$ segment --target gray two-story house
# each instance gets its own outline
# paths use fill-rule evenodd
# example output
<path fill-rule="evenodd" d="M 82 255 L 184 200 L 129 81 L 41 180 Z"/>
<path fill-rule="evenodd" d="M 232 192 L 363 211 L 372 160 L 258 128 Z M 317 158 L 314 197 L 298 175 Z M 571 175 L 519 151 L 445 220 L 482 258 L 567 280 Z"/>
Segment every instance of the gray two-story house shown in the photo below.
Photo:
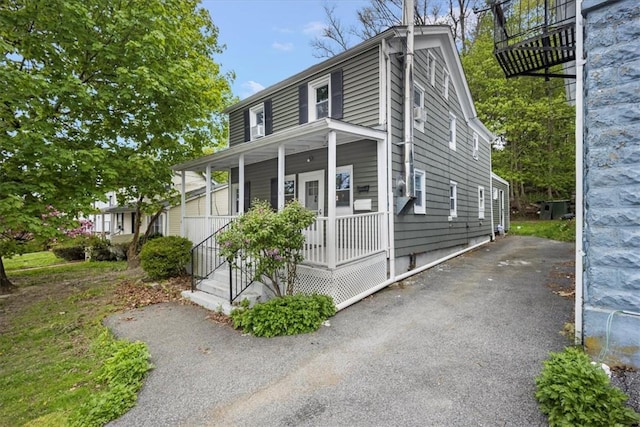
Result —
<path fill-rule="evenodd" d="M 453 38 L 447 26 L 394 27 L 393 28 L 235 104 L 226 110 L 229 117 L 229 148 L 173 167 L 178 171 L 203 171 L 208 176 L 215 170 L 230 171 L 230 216 L 218 217 L 209 212 L 200 217 L 183 216 L 182 233 L 196 244 L 249 208 L 253 199 L 269 200 L 275 210 L 294 198 L 318 214 L 315 223 L 305 231 L 304 263 L 299 267 L 297 289 L 303 292 L 318 292 L 331 295 L 340 309 L 394 282 L 491 240 L 497 225 L 494 218 L 506 225 L 508 218 L 508 188 L 493 191 L 491 164 L 491 143 L 494 137 L 478 119 Z M 190 297 L 207 290 L 205 280 Z M 216 277 L 209 271 L 199 271 L 201 277 Z M 505 211 L 494 216 L 494 205 Z M 215 246 L 215 236 L 208 241 Z"/>

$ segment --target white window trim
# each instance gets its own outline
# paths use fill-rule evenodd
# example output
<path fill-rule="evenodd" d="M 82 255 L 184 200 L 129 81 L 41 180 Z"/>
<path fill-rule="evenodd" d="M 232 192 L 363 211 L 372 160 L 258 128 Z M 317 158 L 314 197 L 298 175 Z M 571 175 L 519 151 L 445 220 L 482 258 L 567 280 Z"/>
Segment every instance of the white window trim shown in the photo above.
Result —
<path fill-rule="evenodd" d="M 449 190 L 449 221 L 453 220 L 452 219 L 457 217 L 457 208 L 458 204 L 457 195 L 457 182 L 453 181 L 450 181 Z M 454 207 L 455 208 L 451 209 L 451 200 L 455 201 L 454 202 Z M 453 188 L 453 196 L 451 193 Z"/>
<path fill-rule="evenodd" d="M 449 115 L 450 120 L 449 123 L 449 148 L 455 151 L 456 151 L 457 128 L 457 118 L 454 114 L 450 112 Z"/>
<path fill-rule="evenodd" d="M 479 219 L 484 219 L 485 217 L 485 200 L 486 196 L 484 187 L 479 185 L 478 190 L 478 201 L 479 215 Z"/>
<path fill-rule="evenodd" d="M 419 104 L 419 108 L 423 108 L 421 109 L 426 112 L 424 100 L 425 96 L 425 89 L 421 85 L 414 81 L 414 93 L 417 88 L 421 93 Z M 417 120 L 414 118 L 413 122 L 414 128 L 420 130 L 418 131 L 424 132 L 425 122 L 427 120 Z M 417 108 L 415 100 L 414 101 L 413 108 Z"/>
<path fill-rule="evenodd" d="M 292 195 L 293 199 L 297 199 L 297 186 L 296 177 L 295 173 L 290 175 L 286 175 L 284 178 L 284 182 L 283 184 L 287 182 L 288 181 L 293 181 L 293 193 Z M 284 195 L 285 200 L 285 204 L 288 202 L 286 198 L 288 194 L 284 193 L 284 187 L 282 190 Z"/>
<path fill-rule="evenodd" d="M 254 106 L 250 108 L 249 112 L 250 124 L 250 140 L 252 141 L 262 137 L 265 135 L 265 119 L 264 102 Z M 255 129 L 257 125 L 262 125 L 262 135 L 256 136 L 257 131 Z M 261 124 L 257 122 L 257 113 L 262 112 L 263 119 Z"/>
<path fill-rule="evenodd" d="M 232 183 L 231 186 L 231 214 L 234 215 L 238 215 L 239 195 L 239 184 L 237 183 Z"/>
<path fill-rule="evenodd" d="M 422 193 L 420 199 L 421 204 L 420 206 L 414 203 L 414 214 L 426 214 L 426 175 L 424 170 L 416 169 L 414 171 L 414 189 L 415 187 L 415 181 L 419 179 L 421 185 Z"/>
<path fill-rule="evenodd" d="M 349 207 L 341 206 L 336 206 L 336 215 L 349 215 L 353 214 L 354 181 L 353 180 L 353 165 L 348 165 L 346 166 L 341 166 L 336 168 L 336 175 L 345 172 L 349 173 L 350 180 L 349 181 L 350 186 L 349 191 Z M 332 184 L 335 185 L 335 177 Z M 338 191 L 336 188 L 336 192 Z"/>
<path fill-rule="evenodd" d="M 428 75 L 431 85 L 435 87 L 435 77 L 436 59 L 435 55 L 432 54 L 434 53 L 429 52 L 428 55 Z"/>
<path fill-rule="evenodd" d="M 475 160 L 478 160 L 479 156 L 479 136 L 475 131 L 473 134 L 473 148 L 472 155 Z"/>
<path fill-rule="evenodd" d="M 444 70 L 443 93 L 444 98 L 447 100 L 449 99 L 449 93 L 450 77 L 450 73 L 445 68 Z"/>
<path fill-rule="evenodd" d="M 318 119 L 316 113 L 316 89 L 326 85 L 328 88 L 328 117 L 331 117 L 331 80 L 330 75 L 326 75 L 309 83 L 308 86 L 308 121 L 310 122 L 314 121 Z"/>

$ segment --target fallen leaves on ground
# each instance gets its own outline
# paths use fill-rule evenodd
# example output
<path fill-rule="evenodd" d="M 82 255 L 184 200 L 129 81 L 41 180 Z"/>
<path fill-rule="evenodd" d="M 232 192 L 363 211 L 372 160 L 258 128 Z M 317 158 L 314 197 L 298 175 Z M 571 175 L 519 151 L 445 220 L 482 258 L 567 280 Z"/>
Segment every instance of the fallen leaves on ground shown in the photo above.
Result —
<path fill-rule="evenodd" d="M 225 324 L 233 327 L 233 322 L 231 318 L 223 313 L 219 312 L 213 312 L 208 315 L 207 314 L 207 319 L 213 320 L 214 321 L 218 323 Z"/>
<path fill-rule="evenodd" d="M 131 309 L 138 308 L 154 304 L 181 300 L 181 291 L 189 289 L 190 283 L 190 277 L 178 277 L 162 281 L 149 283 L 142 280 L 127 280 L 121 283 L 115 291 L 114 296 L 117 303 L 127 309 Z"/>

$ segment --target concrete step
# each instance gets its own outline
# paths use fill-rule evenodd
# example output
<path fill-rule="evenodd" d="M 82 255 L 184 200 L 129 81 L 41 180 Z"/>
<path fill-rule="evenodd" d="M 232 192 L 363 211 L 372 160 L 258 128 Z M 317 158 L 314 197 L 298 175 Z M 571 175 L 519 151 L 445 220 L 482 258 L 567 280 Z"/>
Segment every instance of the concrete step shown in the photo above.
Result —
<path fill-rule="evenodd" d="M 235 307 L 228 303 L 228 299 L 224 299 L 208 293 L 199 290 L 193 291 L 187 290 L 182 292 L 182 297 L 209 310 L 217 312 L 221 312 L 228 315 Z"/>

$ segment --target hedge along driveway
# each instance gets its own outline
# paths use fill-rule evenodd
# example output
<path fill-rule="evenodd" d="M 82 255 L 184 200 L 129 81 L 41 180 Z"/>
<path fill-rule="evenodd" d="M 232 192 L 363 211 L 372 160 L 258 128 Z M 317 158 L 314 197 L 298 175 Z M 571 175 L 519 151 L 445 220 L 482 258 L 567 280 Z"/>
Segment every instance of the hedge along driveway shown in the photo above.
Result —
<path fill-rule="evenodd" d="M 267 339 L 248 336 L 207 319 L 208 311 L 190 305 L 162 304 L 113 316 L 106 322 L 118 335 L 148 342 L 156 369 L 151 372 L 134 409 L 112 424 L 118 426 L 196 425 L 522 425 L 547 425 L 534 400 L 534 379 L 549 351 L 558 351 L 571 342 L 560 333 L 565 323 L 572 320 L 572 301 L 551 291 L 571 284 L 573 244 L 513 235 L 436 267 L 401 284 L 390 287 L 335 315 L 330 326 L 311 334 Z"/>

